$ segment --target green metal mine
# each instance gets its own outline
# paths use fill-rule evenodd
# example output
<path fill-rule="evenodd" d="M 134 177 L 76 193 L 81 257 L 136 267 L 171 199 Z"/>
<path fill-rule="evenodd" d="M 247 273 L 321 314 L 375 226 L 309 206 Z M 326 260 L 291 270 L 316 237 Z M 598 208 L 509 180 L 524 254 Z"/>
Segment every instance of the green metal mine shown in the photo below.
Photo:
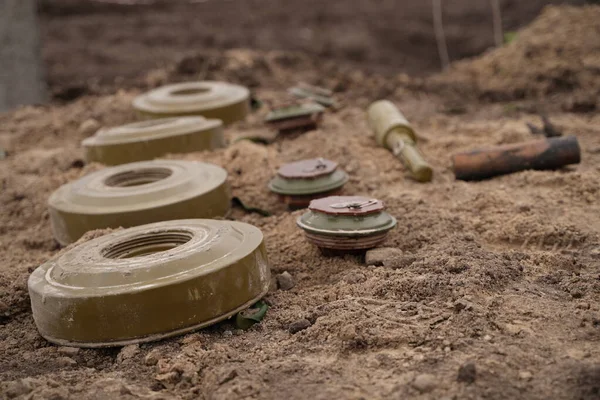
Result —
<path fill-rule="evenodd" d="M 283 165 L 279 170 L 277 174 L 269 183 L 269 189 L 273 192 L 281 196 L 284 201 L 291 205 L 294 203 L 300 206 L 307 206 L 313 198 L 325 197 L 331 193 L 339 191 L 342 187 L 349 179 L 348 175 L 340 168 L 336 162 L 320 158 L 315 159 L 309 159 Z"/>
<path fill-rule="evenodd" d="M 384 211 L 384 204 L 379 200 L 365 197 L 353 196 L 332 196 L 315 200 L 310 203 L 308 211 L 298 218 L 297 225 L 304 230 L 308 240 L 319 247 L 327 249 L 346 250 L 356 250 L 372 248 L 384 241 L 387 234 L 396 224 L 396 219 Z"/>
<path fill-rule="evenodd" d="M 265 122 L 271 122 L 283 120 L 291 118 L 296 118 L 301 117 L 310 116 L 314 114 L 319 114 L 324 112 L 325 108 L 318 104 L 314 103 L 301 103 L 275 109 L 269 112 L 265 118 Z"/>

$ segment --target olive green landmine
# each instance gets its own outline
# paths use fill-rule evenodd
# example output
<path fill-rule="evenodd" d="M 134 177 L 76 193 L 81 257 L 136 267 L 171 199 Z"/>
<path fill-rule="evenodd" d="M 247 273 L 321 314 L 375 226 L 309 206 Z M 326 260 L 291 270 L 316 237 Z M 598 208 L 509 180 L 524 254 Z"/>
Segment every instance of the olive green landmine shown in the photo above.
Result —
<path fill-rule="evenodd" d="M 225 125 L 244 119 L 250 111 L 250 94 L 248 89 L 242 86 L 216 81 L 200 81 L 174 84 L 163 86 L 136 97 L 131 105 L 143 116 L 155 117 L 165 117 L 199 115 L 208 118 L 222 120 Z"/>
<path fill-rule="evenodd" d="M 302 103 L 298 104 L 294 104 L 274 109 L 265 117 L 265 123 L 279 132 L 283 132 L 292 130 L 303 129 L 307 130 L 316 128 L 322 119 L 325 108 L 317 103 Z"/>
<path fill-rule="evenodd" d="M 191 152 L 209 150 L 225 147 L 226 143 L 223 133 L 223 122 L 217 119 L 209 119 L 199 116 L 189 117 L 167 118 L 138 122 L 100 130 L 93 136 L 81 141 L 85 151 L 85 157 L 88 162 L 99 162 L 106 165 L 115 165 L 158 158 L 166 154 L 186 153 Z"/>
<path fill-rule="evenodd" d="M 375 247 L 384 241 L 389 231 L 396 226 L 396 219 L 387 213 L 382 202 L 376 199 L 357 196 L 333 196 L 315 200 L 309 204 L 309 210 L 297 219 L 297 225 L 304 230 L 307 240 L 311 243 L 323 249 L 347 251 L 364 250 Z"/>
<path fill-rule="evenodd" d="M 288 92 L 292 95 L 298 98 L 306 99 L 310 99 L 326 107 L 330 107 L 335 109 L 339 107 L 339 104 L 334 100 L 333 95 L 333 91 L 322 87 L 312 85 L 302 82 L 301 81 L 298 85 L 289 89 Z"/>
<path fill-rule="evenodd" d="M 108 168 L 92 173 L 76 181 L 62 186 L 51 195 L 48 202 L 51 223 L 54 236 L 61 245 L 66 245 L 75 241 L 88 231 L 105 228 L 129 227 L 176 219 L 224 217 L 229 212 L 231 205 L 231 196 L 227 178 L 227 172 L 219 166 L 200 162 L 173 160 L 155 160 L 126 164 Z"/>
<path fill-rule="evenodd" d="M 49 341 L 61 345 L 81 347 L 105 347 L 152 341 L 186 333 L 224 320 L 253 305 L 267 293 L 270 281 L 270 269 L 261 231 L 254 226 L 239 222 L 198 219 L 190 219 L 149 224 L 111 233 L 81 244 L 38 267 L 29 277 L 28 286 L 34 320 L 40 334 Z"/>
<path fill-rule="evenodd" d="M 417 181 L 424 182 L 428 182 L 432 180 L 433 172 L 432 168 L 423 158 L 416 147 L 417 137 L 411 125 L 400 111 L 390 101 L 384 100 L 380 100 L 371 104 L 367 111 L 369 124 L 374 133 L 375 139 L 378 144 L 392 151 L 395 156 L 399 158 Z"/>
<path fill-rule="evenodd" d="M 314 103 L 301 103 L 297 104 L 294 104 L 274 109 L 268 113 L 265 119 L 266 123 L 273 122 L 301 117 L 311 116 L 317 114 L 323 114 L 325 110 L 324 106 Z"/>
<path fill-rule="evenodd" d="M 271 191 L 279 195 L 280 200 L 292 208 L 302 208 L 308 206 L 311 200 L 322 197 L 326 197 L 340 191 L 343 186 L 349 179 L 347 173 L 340 168 L 336 162 L 320 158 L 315 158 L 285 164 L 279 169 L 276 176 L 270 181 L 268 186 Z"/>

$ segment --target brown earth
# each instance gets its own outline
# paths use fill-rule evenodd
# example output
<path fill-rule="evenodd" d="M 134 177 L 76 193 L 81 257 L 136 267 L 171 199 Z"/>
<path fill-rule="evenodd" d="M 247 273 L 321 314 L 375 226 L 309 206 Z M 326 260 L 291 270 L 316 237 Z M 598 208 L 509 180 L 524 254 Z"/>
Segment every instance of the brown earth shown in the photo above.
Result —
<path fill-rule="evenodd" d="M 222 53 L 200 52 L 171 67 L 155 70 L 142 79 L 144 86 L 198 77 L 246 83 L 265 104 L 286 100 L 285 89 L 300 79 L 334 88 L 343 106 L 338 112 L 328 112 L 320 129 L 280 140 L 267 146 L 242 140 L 220 151 L 170 157 L 214 162 L 228 170 L 234 194 L 252 205 L 274 212 L 270 218 L 235 210 L 234 218 L 262 228 L 274 274 L 289 271 L 297 282 L 291 291 L 272 290 L 266 297 L 272 306 L 263 322 L 244 333 L 228 323 L 158 343 L 106 350 L 73 350 L 52 346 L 38 335 L 31 314 L 26 284 L 30 271 L 60 251 L 50 232 L 45 201 L 55 188 L 102 166 L 84 165 L 79 143 L 89 132 L 91 118 L 105 127 L 135 120 L 129 101 L 140 91 L 128 88 L 110 96 L 86 96 L 63 106 L 26 107 L 0 117 L 0 144 L 9 154 L 0 164 L 0 382 L 0 396 L 37 399 L 172 398 L 283 398 L 564 399 L 599 399 L 600 390 L 600 117 L 589 109 L 574 113 L 562 107 L 562 99 L 582 92 L 600 94 L 597 74 L 598 41 L 565 40 L 567 36 L 596 38 L 600 7 L 550 8 L 513 43 L 432 79 L 416 80 L 403 75 L 385 78 L 338 62 L 325 62 L 303 54 L 234 50 Z M 305 241 L 294 220 L 302 211 L 288 213 L 264 187 L 280 163 L 322 155 L 337 161 L 351 176 L 345 192 L 381 198 L 399 223 L 385 244 L 404 253 L 384 266 L 368 266 L 360 256 L 326 257 Z M 454 181 L 449 155 L 475 147 L 523 141 L 532 137 L 525 123 L 539 123 L 539 116 L 531 111 L 548 111 L 553 122 L 566 134 L 576 134 L 582 147 L 582 164 L 555 171 L 527 171 L 476 183 Z M 434 182 L 422 185 L 407 178 L 403 167 L 388 151 L 376 146 L 365 123 L 364 107 L 372 100 L 385 96 L 393 100 L 411 120 L 421 135 L 420 148 L 435 170 Z M 534 80 L 522 69 L 514 69 L 501 88 L 513 94 L 511 85 L 524 91 L 521 98 L 480 98 L 482 82 L 493 86 L 498 78 L 487 66 L 497 63 L 508 69 L 520 64 L 524 52 L 536 50 Z M 564 40 L 574 85 L 559 90 L 551 85 L 558 59 L 553 46 Z M 468 82 L 475 91 L 457 106 L 447 79 L 468 69 L 477 71 Z M 263 106 L 246 121 L 226 130 L 230 139 L 249 132 L 266 134 L 261 118 L 268 111 Z M 296 334 L 289 333 L 290 323 L 306 318 L 312 325 Z"/>
<path fill-rule="evenodd" d="M 466 96 L 479 100 L 494 101 L 534 100 L 539 109 L 539 103 L 562 107 L 565 111 L 580 112 L 588 112 L 596 110 L 600 107 L 600 94 L 597 89 L 600 85 L 600 25 L 592 18 L 580 19 L 580 9 L 572 8 L 555 8 L 547 11 L 544 18 L 535 22 L 525 31 L 520 34 L 520 39 L 508 45 L 474 61 L 461 61 L 454 64 L 450 71 L 432 78 L 427 83 L 435 91 L 447 89 L 447 95 L 454 95 L 462 99 Z M 564 25 L 566 28 L 559 37 L 553 30 L 553 26 Z"/>
<path fill-rule="evenodd" d="M 440 71 L 440 65 L 432 24 L 431 1 L 404 0 L 400 2 L 392 0 L 306 0 L 302 1 L 282 0 L 166 0 L 132 1 L 133 5 L 115 4 L 105 0 L 40 0 L 40 11 L 44 52 L 51 89 L 56 98 L 71 99 L 85 93 L 107 93 L 120 86 L 143 86 L 142 76 L 150 69 L 164 67 L 183 56 L 196 54 L 200 51 L 245 48 L 272 50 L 301 51 L 324 60 L 335 60 L 383 73 L 405 72 L 421 76 Z M 477 55 L 494 45 L 491 8 L 487 0 L 454 0 L 443 3 L 444 21 L 450 57 L 454 60 Z M 504 31 L 512 31 L 530 22 L 547 3 L 583 4 L 586 0 L 501 0 Z"/>

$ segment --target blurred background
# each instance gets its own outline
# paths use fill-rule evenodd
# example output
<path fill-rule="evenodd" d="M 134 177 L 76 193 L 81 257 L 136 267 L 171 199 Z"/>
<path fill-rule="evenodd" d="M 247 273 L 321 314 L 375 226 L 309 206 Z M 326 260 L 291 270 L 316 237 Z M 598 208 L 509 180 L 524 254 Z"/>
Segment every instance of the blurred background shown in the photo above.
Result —
<path fill-rule="evenodd" d="M 338 60 L 354 64 L 365 70 L 388 74 L 404 72 L 418 77 L 440 71 L 440 62 L 433 25 L 432 4 L 430 0 L 185 0 L 39 0 L 37 5 L 44 75 L 50 99 L 70 100 L 84 94 L 112 91 L 125 83 L 129 87 L 141 85 L 145 72 L 172 63 L 183 57 L 203 51 L 242 48 L 269 50 L 301 51 L 318 58 Z M 494 45 L 493 16 L 489 0 L 442 0 L 443 21 L 450 61 L 480 54 Z M 584 4 L 586 0 L 549 1 L 545 0 L 500 0 L 503 33 L 508 34 L 531 21 L 546 4 Z"/>

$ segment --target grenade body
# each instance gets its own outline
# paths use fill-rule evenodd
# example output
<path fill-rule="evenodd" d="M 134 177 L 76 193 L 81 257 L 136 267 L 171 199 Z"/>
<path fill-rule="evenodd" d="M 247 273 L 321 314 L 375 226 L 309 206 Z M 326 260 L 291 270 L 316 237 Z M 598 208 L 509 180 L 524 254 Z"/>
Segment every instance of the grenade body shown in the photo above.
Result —
<path fill-rule="evenodd" d="M 375 135 L 375 139 L 379 145 L 391 150 L 396 157 L 398 157 L 410 172 L 413 178 L 421 182 L 427 182 L 432 181 L 433 171 L 429 164 L 425 161 L 416 147 L 417 139 L 416 135 L 411 125 L 401 112 L 390 101 L 384 100 L 373 102 L 367 111 L 369 124 Z"/>

